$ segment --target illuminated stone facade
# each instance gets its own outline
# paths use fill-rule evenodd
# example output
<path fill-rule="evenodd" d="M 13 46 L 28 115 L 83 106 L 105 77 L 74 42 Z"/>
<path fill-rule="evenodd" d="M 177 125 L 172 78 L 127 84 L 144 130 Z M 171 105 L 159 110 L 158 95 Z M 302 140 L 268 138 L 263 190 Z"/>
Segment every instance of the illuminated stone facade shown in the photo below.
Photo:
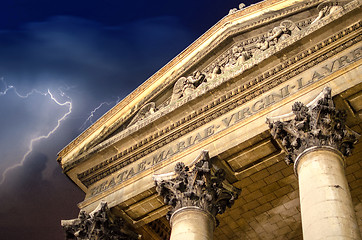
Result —
<path fill-rule="evenodd" d="M 85 200 L 78 205 L 81 211 L 79 218 L 62 222 L 69 239 L 79 239 L 86 234 L 99 234 L 98 239 L 134 238 L 151 239 L 236 239 L 325 239 L 329 237 L 360 239 L 362 226 L 362 144 L 358 140 L 362 130 L 362 85 L 361 0 L 343 1 L 305 1 L 268 0 L 245 8 L 234 9 L 184 51 L 151 77 L 60 152 L 57 158 L 65 173 L 86 193 Z M 100 230 L 85 233 L 87 228 Z"/>

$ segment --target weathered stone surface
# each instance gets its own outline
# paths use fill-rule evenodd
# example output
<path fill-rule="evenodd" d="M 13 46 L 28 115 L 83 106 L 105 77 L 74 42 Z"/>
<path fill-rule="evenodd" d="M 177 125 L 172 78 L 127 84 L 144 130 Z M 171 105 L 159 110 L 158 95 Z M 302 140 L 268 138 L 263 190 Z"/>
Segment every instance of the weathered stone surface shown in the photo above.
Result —
<path fill-rule="evenodd" d="M 90 240 L 134 240 L 139 239 L 138 235 L 124 228 L 123 220 L 112 215 L 106 203 L 102 202 L 94 211 L 89 214 L 81 210 L 77 219 L 67 220 L 62 220 L 61 223 L 62 226 L 65 231 L 67 240 L 81 240 L 85 239 Z"/>
<path fill-rule="evenodd" d="M 167 214 L 168 218 L 178 209 L 184 207 L 193 206 L 198 207 L 210 213 L 214 216 L 225 212 L 226 207 L 231 207 L 241 191 L 234 187 L 227 189 L 223 183 L 225 179 L 225 174 L 223 169 L 218 169 L 213 175 L 208 153 L 207 151 L 202 151 L 192 169 L 191 169 L 182 162 L 177 163 L 175 167 L 174 177 L 168 181 L 161 178 L 155 178 L 157 192 L 164 198 L 165 203 L 172 206 L 172 210 Z"/>
<path fill-rule="evenodd" d="M 325 13 L 320 13 L 323 7 L 317 7 L 322 1 L 277 1 L 260 2 L 252 12 L 249 7 L 226 17 L 200 41 L 196 41 L 198 47 L 189 48 L 176 58 L 177 64 L 163 69 L 138 89 L 92 127 L 86 134 L 81 136 L 59 155 L 65 173 L 86 192 L 86 199 L 77 206 L 89 213 L 103 200 L 107 201 L 113 212 L 119 215 L 147 239 L 157 239 L 151 234 L 148 238 L 142 229 L 159 218 L 168 224 L 165 215 L 169 209 L 155 191 L 152 175 L 173 171 L 176 162 L 182 162 L 190 168 L 201 149 L 207 149 L 214 164 L 226 171 L 229 182 L 243 190 L 243 197 L 238 198 L 231 209 L 227 209 L 220 217 L 220 226 L 214 231 L 214 239 L 222 240 L 251 239 L 302 239 L 300 210 L 297 179 L 292 169 L 283 162 L 285 151 L 280 151 L 280 145 L 273 140 L 264 118 L 270 116 L 278 116 L 290 112 L 291 106 L 296 101 L 308 103 L 327 86 L 331 86 L 335 106 L 339 109 L 347 109 L 348 116 L 346 124 L 361 135 L 361 85 L 360 74 L 362 69 L 361 21 L 361 0 L 340 1 L 338 7 L 325 9 Z M 346 172 L 354 206 L 361 226 L 361 171 L 361 148 L 355 147 L 353 153 L 346 161 Z M 203 81 L 193 83 L 197 71 L 204 75 Z M 290 120 L 292 115 L 279 121 Z M 182 208 L 175 216 L 186 208 Z"/>
<path fill-rule="evenodd" d="M 328 146 L 337 149 L 345 156 L 349 156 L 353 147 L 353 144 L 357 142 L 359 135 L 353 131 L 348 129 L 345 124 L 346 119 L 346 115 L 344 111 L 337 110 L 334 106 L 331 94 L 331 89 L 327 87 L 323 91 L 314 101 L 309 107 L 300 102 L 296 102 L 292 108 L 295 118 L 288 121 L 280 121 L 272 122 L 268 120 L 272 135 L 275 139 L 280 140 L 287 153 L 286 158 L 287 165 L 293 163 L 296 159 L 305 149 L 316 146 Z"/>

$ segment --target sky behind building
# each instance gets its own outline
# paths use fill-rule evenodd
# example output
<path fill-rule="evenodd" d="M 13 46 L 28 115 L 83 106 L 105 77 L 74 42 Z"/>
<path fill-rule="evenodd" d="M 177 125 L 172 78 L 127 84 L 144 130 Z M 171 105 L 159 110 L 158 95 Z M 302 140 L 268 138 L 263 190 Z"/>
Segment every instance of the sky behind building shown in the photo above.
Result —
<path fill-rule="evenodd" d="M 155 1 L 83 1 L 57 0 L 53 1 L 3 0 L 0 9 L 0 174 L 0 235 L 3 240 L 32 239 L 42 240 L 49 239 L 56 240 L 65 239 L 59 220 L 75 218 L 79 211 L 76 204 L 84 199 L 84 195 L 62 172 L 56 161 L 56 154 L 65 146 L 113 106 L 194 41 L 219 20 L 228 14 L 230 8 L 238 7 L 239 1 L 188 1 L 177 2 L 161 0 Z M 252 2 L 244 2 L 248 7 Z"/>

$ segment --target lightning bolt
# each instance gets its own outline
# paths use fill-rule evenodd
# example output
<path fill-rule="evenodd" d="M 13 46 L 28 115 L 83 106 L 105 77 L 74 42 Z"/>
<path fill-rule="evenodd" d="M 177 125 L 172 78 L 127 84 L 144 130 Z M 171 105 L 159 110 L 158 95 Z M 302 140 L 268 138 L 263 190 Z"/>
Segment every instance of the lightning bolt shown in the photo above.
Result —
<path fill-rule="evenodd" d="M 118 96 L 116 101 L 106 102 L 104 102 L 100 103 L 97 107 L 93 109 L 88 117 L 85 121 L 81 126 L 79 129 L 79 130 L 83 131 L 87 127 L 88 123 L 87 125 L 88 121 L 90 125 L 94 123 L 93 120 L 94 115 L 101 107 L 105 105 L 109 106 L 117 104 L 120 100 L 120 99 Z"/>
<path fill-rule="evenodd" d="M 7 173 L 12 170 L 19 167 L 23 166 L 24 163 L 26 159 L 33 150 L 33 147 L 34 143 L 39 141 L 45 139 L 49 138 L 53 133 L 57 131 L 61 124 L 72 111 L 72 105 L 71 98 L 64 93 L 60 87 L 58 90 L 61 96 L 65 96 L 68 100 L 63 103 L 59 102 L 54 96 L 48 88 L 47 92 L 42 92 L 38 90 L 34 89 L 24 95 L 20 94 L 14 86 L 10 85 L 8 86 L 6 82 L 5 82 L 3 78 L 1 78 L 1 80 L 5 86 L 5 90 L 1 92 L 0 91 L 0 96 L 6 95 L 8 91 L 13 90 L 16 95 L 21 98 L 28 98 L 30 95 L 35 94 L 39 94 L 43 96 L 49 97 L 51 101 L 55 103 L 60 106 L 65 106 L 69 109 L 68 110 L 62 117 L 57 120 L 57 123 L 55 127 L 46 134 L 37 137 L 32 139 L 31 140 L 29 144 L 27 152 L 25 153 L 20 162 L 5 169 L 2 175 L 1 182 L 0 180 L 0 185 L 2 185 L 5 180 Z"/>

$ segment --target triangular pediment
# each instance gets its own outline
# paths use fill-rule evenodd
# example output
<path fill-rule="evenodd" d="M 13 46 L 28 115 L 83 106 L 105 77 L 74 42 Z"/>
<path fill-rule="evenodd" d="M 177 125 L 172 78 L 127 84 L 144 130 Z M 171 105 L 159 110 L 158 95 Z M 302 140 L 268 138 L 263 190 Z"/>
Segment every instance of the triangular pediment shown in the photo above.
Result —
<path fill-rule="evenodd" d="M 112 211 L 134 227 L 138 231 L 142 231 L 157 223 L 168 213 L 170 200 L 161 198 L 157 193 L 163 192 L 155 182 L 179 178 L 180 169 L 197 170 L 197 177 L 187 177 L 188 181 L 199 185 L 198 170 L 210 174 L 223 172 L 222 186 L 228 189 L 243 188 L 244 194 L 235 201 L 236 208 L 225 211 L 223 227 L 235 219 L 234 236 L 246 236 L 251 227 L 244 222 L 259 222 L 259 228 L 268 229 L 269 220 L 283 213 L 300 216 L 297 210 L 298 182 L 288 164 L 294 162 L 295 172 L 299 171 L 298 158 L 306 152 L 313 152 L 318 148 L 326 150 L 332 147 L 349 157 L 345 160 L 348 182 L 357 189 L 355 178 L 348 178 L 358 172 L 350 171 L 360 158 L 360 144 L 351 152 L 352 146 L 361 130 L 362 108 L 362 85 L 361 81 L 362 59 L 362 0 L 337 1 L 305 0 L 267 0 L 246 8 L 234 9 L 214 26 L 113 108 L 59 153 L 59 160 L 65 174 L 86 193 L 85 199 L 77 206 L 90 214 L 103 201 L 107 202 Z M 288 239 L 300 228 L 300 220 L 294 218 L 286 224 L 289 232 L 279 236 Z M 221 239 L 218 234 L 224 231 L 219 229 L 214 232 L 217 239 Z M 267 222 L 261 221 L 266 215 L 271 216 Z M 352 199 L 356 199 L 358 194 L 352 190 Z M 201 159 L 206 160 L 201 164 L 194 164 Z M 178 182 L 172 188 L 178 192 Z M 288 229 L 292 223 L 298 227 Z M 186 195 L 193 192 L 179 192 Z M 286 228 L 278 225 L 279 229 Z"/>
<path fill-rule="evenodd" d="M 278 10 L 268 10 L 255 17 L 241 21 L 232 20 L 224 24 L 222 33 L 205 47 L 198 51 L 193 58 L 180 68 L 173 75 L 169 77 L 155 90 L 146 96 L 124 116 L 110 128 L 106 129 L 84 148 L 89 149 L 115 136 L 121 132 L 133 126 L 134 127 L 150 118 L 159 110 L 175 104 L 182 99 L 199 92 L 205 93 L 209 89 L 214 88 L 223 83 L 236 78 L 277 54 L 280 54 L 286 49 L 320 28 L 339 17 L 338 13 L 343 11 L 347 1 L 329 1 L 322 4 L 316 2 L 304 2 Z M 241 15 L 249 9 L 232 10 L 229 19 L 233 15 Z M 324 7 L 329 8 L 323 16 L 319 16 Z"/>
<path fill-rule="evenodd" d="M 106 114 L 58 154 L 65 172 L 82 162 L 86 161 L 89 157 L 102 151 L 115 143 L 125 139 L 137 138 L 139 130 L 152 128 L 158 130 L 154 132 L 147 130 L 143 137 L 138 143 L 123 150 L 124 155 L 142 146 L 156 140 L 165 133 L 171 132 L 198 113 L 193 113 L 193 106 L 197 105 L 199 98 L 215 95 L 215 100 L 222 93 L 230 90 L 239 86 L 243 86 L 240 91 L 246 90 L 250 87 L 256 86 L 272 76 L 291 69 L 300 63 L 307 63 L 309 55 L 314 55 L 314 50 L 308 50 L 302 54 L 301 50 L 308 49 L 311 41 L 328 29 L 328 25 L 340 19 L 360 5 L 360 1 L 300 1 L 292 4 L 288 1 L 280 1 L 264 6 L 265 2 L 243 9 L 234 11 L 224 18 L 180 54 Z M 158 126 L 163 126 L 166 121 L 166 127 L 160 130 Z M 177 116 L 171 120 L 169 114 Z M 111 149 L 108 154 L 113 154 Z"/>

